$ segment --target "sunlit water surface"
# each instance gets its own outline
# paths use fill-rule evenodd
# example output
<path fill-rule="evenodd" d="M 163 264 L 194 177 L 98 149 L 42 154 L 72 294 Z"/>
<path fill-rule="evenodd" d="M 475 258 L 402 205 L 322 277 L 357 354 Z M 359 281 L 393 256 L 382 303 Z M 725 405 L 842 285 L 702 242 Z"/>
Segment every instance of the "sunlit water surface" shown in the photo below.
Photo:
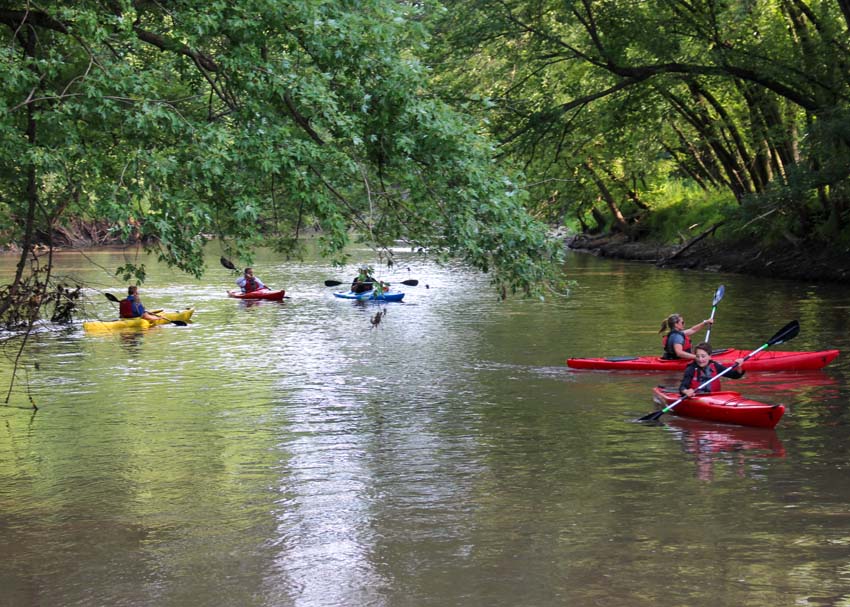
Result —
<path fill-rule="evenodd" d="M 269 285 L 287 288 L 288 300 L 250 305 L 224 296 L 235 278 L 213 256 L 203 282 L 188 278 L 148 261 L 151 278 L 141 288 L 147 307 L 196 308 L 193 324 L 96 336 L 84 334 L 81 324 L 32 336 L 15 388 L 0 414 L 0 605 L 327 606 L 782 605 L 850 605 L 850 478 L 848 393 L 850 288 L 720 274 L 655 270 L 652 266 L 570 255 L 564 271 L 575 283 L 568 296 L 499 302 L 485 276 L 461 267 L 440 267 L 404 250 L 385 280 L 419 279 L 400 304 L 364 304 L 335 299 L 324 279 L 350 280 L 355 266 L 340 270 L 314 259 L 287 263 L 268 253 L 256 259 L 256 273 Z M 709 424 L 666 415 L 661 426 L 631 421 L 653 410 L 651 387 L 679 379 L 665 374 L 574 371 L 565 366 L 566 357 L 656 353 L 661 319 L 681 311 L 689 327 L 708 315 L 717 286 L 727 287 L 712 335 L 713 344 L 754 349 L 790 320 L 800 319 L 801 335 L 780 349 L 841 349 L 845 354 L 822 372 L 760 375 L 725 384 L 753 398 L 786 404 L 788 412 L 774 432 Z M 124 288 L 102 271 L 125 263 L 121 253 L 61 254 L 59 272 L 88 281 L 86 318 L 112 319 L 117 313 L 102 291 L 121 295 Z M 20 341 L 6 341 L 0 369 L 5 394 Z M 0 273 L 8 281 L 16 259 L 2 257 Z M 375 263 L 369 252 L 360 249 L 353 260 Z"/>

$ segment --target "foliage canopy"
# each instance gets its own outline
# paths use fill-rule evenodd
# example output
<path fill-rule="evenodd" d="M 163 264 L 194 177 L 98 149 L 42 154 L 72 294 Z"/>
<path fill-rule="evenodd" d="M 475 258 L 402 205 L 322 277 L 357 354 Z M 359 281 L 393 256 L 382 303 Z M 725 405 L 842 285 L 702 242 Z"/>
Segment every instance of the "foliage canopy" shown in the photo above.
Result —
<path fill-rule="evenodd" d="M 773 232 L 820 242 L 850 241 L 850 35 L 850 5 L 847 1 L 767 0 L 748 1 L 704 0 L 696 2 L 585 0 L 445 0 L 446 11 L 433 12 L 438 80 L 452 98 L 488 116 L 503 153 L 522 162 L 532 183 L 532 200 L 553 217 L 575 217 L 588 229 L 613 227 L 636 237 L 657 200 L 672 181 L 685 180 L 707 191 L 723 190 L 736 207 L 739 219 L 761 234 Z"/>
<path fill-rule="evenodd" d="M 416 6 L 385 0 L 213 0 L 160 3 L 143 0 L 50 0 L 34 5 L 23 1 L 6 3 L 0 14 L 7 40 L 0 51 L 0 232 L 24 248 L 16 284 L 22 283 L 26 255 L 37 242 L 49 244 L 53 233 L 73 218 L 105 222 L 115 234 L 148 242 L 165 262 L 198 276 L 203 272 L 203 249 L 210 236 L 220 236 L 232 254 L 248 254 L 252 247 L 273 242 L 283 253 L 297 253 L 297 239 L 306 229 L 319 228 L 323 253 L 338 262 L 353 231 L 380 248 L 401 240 L 439 257 L 456 257 L 491 273 L 498 288 L 530 292 L 557 268 L 558 246 L 546 239 L 544 226 L 529 217 L 523 205 L 526 195 L 517 178 L 493 163 L 493 149 L 476 120 L 456 111 L 428 90 L 429 73 L 417 56 L 428 41 Z M 125 268 L 142 278 L 144 268 Z"/>

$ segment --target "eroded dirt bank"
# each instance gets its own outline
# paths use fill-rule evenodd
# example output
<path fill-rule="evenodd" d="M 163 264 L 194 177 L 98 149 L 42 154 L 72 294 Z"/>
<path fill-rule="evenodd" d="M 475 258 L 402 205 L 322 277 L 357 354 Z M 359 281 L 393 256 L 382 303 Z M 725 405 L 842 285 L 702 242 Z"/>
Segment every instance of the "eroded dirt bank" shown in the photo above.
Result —
<path fill-rule="evenodd" d="M 723 246 L 710 237 L 689 246 L 667 246 L 646 242 L 630 242 L 622 235 L 590 236 L 579 235 L 566 239 L 568 248 L 604 257 L 642 261 L 655 264 L 659 267 L 729 272 L 765 277 L 845 283 L 850 283 L 850 249 L 837 251 L 808 250 L 790 243 L 784 248 L 766 249 L 743 243 L 733 247 Z"/>

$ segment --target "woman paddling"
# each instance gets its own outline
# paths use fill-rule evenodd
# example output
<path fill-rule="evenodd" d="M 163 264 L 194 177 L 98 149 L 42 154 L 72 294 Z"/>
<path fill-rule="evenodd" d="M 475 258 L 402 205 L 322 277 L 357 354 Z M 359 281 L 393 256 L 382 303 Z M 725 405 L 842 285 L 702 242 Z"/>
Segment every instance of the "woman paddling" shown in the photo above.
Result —
<path fill-rule="evenodd" d="M 681 314 L 674 313 L 662 322 L 659 334 L 669 329 L 668 333 L 662 340 L 664 351 L 662 358 L 667 360 L 678 359 L 685 359 L 694 360 L 695 356 L 691 351 L 691 347 L 690 336 L 707 325 L 713 324 L 713 319 L 706 319 L 688 329 L 684 329 L 684 320 Z"/>
<path fill-rule="evenodd" d="M 711 359 L 712 349 L 710 344 L 702 342 L 695 347 L 695 360 L 686 367 L 682 381 L 679 388 L 679 395 L 690 397 L 696 393 L 696 388 L 725 371 L 724 376 L 733 379 L 740 379 L 744 374 L 744 370 L 740 367 L 745 359 L 739 358 L 735 362 L 739 369 L 732 369 L 727 371 L 727 367 Z M 721 390 L 720 381 L 716 380 L 699 390 L 700 393 L 717 392 Z"/>

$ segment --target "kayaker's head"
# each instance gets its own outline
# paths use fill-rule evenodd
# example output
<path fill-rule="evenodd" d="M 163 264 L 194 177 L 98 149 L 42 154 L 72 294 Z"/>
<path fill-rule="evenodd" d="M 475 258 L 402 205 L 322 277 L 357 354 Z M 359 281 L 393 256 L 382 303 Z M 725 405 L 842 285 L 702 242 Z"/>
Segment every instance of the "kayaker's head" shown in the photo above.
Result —
<path fill-rule="evenodd" d="M 134 296 L 136 295 L 138 290 L 138 286 L 128 286 L 128 297 L 130 296 Z"/>
<path fill-rule="evenodd" d="M 706 367 L 711 358 L 712 350 L 710 343 L 703 342 L 694 347 L 695 361 L 699 367 Z"/>
<path fill-rule="evenodd" d="M 678 313 L 674 313 L 667 317 L 662 323 L 660 328 L 659 333 L 662 333 L 667 330 L 671 331 L 676 330 L 682 330 L 684 327 L 684 320 L 682 315 Z"/>
<path fill-rule="evenodd" d="M 359 277 L 364 278 L 368 278 L 372 273 L 372 268 L 366 265 L 361 265 L 358 270 L 359 276 Z"/>
<path fill-rule="evenodd" d="M 246 267 L 244 271 L 244 276 L 249 277 L 253 276 L 253 269 L 250 267 Z"/>

